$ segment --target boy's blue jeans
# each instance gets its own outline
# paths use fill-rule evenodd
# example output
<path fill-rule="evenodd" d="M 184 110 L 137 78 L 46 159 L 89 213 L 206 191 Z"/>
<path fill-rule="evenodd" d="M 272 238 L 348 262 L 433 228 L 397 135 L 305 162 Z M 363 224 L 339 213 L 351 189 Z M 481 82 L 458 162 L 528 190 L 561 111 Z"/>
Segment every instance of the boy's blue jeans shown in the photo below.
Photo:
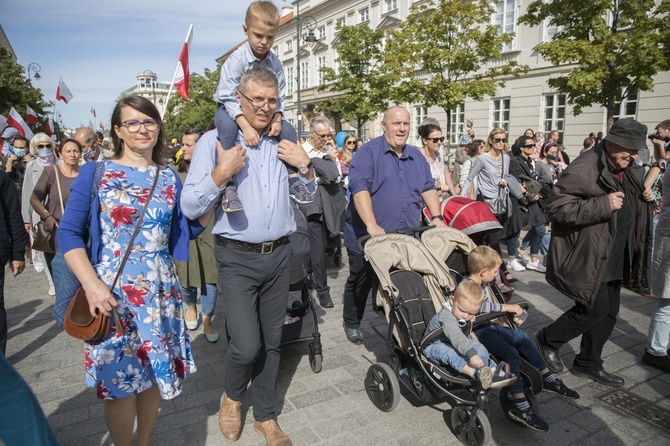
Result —
<path fill-rule="evenodd" d="M 457 351 L 452 344 L 443 341 L 439 341 L 431 344 L 424 349 L 424 355 L 431 361 L 435 363 L 449 366 L 461 373 L 468 363 L 468 358 Z M 492 367 L 496 365 L 489 359 L 488 351 L 482 344 L 471 339 L 467 339 L 476 351 L 486 366 Z"/>

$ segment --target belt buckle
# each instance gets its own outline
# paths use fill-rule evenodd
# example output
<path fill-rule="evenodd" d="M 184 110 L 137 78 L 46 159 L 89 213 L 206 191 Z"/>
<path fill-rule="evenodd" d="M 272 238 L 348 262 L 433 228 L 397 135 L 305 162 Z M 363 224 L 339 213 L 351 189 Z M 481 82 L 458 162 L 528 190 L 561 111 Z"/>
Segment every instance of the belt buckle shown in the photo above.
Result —
<path fill-rule="evenodd" d="M 274 242 L 263 242 L 261 245 L 261 254 L 271 254 L 273 251 L 274 246 Z"/>

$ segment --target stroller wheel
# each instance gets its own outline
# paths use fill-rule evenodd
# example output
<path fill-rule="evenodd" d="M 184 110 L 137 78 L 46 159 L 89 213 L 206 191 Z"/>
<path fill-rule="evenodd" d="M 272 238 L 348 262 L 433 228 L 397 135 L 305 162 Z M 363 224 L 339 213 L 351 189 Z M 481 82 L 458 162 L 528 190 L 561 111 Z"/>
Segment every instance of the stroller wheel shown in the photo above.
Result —
<path fill-rule="evenodd" d="M 388 365 L 384 363 L 376 363 L 369 367 L 365 380 L 365 386 L 367 394 L 374 405 L 380 410 L 386 412 L 390 412 L 398 405 L 400 397 L 400 389 L 398 380 L 392 368 Z"/>
<path fill-rule="evenodd" d="M 342 263 L 342 256 L 341 251 L 336 251 L 334 255 L 333 256 L 333 260 L 336 267 L 341 267 Z"/>
<path fill-rule="evenodd" d="M 322 364 L 323 356 L 320 354 L 310 354 L 309 359 L 310 365 L 314 373 L 318 373 L 321 372 L 322 368 Z"/>
<path fill-rule="evenodd" d="M 506 386 L 500 390 L 499 397 L 500 404 L 503 411 L 506 415 L 514 406 L 513 397 L 511 393 L 511 386 Z M 533 410 L 536 414 L 540 415 L 540 409 L 537 400 L 536 396 L 534 395 L 529 387 L 524 386 L 524 394 L 529 404 Z M 513 419 L 512 421 L 516 423 Z"/>
<path fill-rule="evenodd" d="M 455 435 L 462 443 L 468 446 L 483 446 L 488 444 L 492 437 L 492 431 L 490 423 L 487 416 L 483 411 L 478 410 L 474 424 L 469 430 L 467 426 L 472 414 L 472 408 L 464 406 L 456 406 L 452 409 L 451 418 L 452 429 Z"/>

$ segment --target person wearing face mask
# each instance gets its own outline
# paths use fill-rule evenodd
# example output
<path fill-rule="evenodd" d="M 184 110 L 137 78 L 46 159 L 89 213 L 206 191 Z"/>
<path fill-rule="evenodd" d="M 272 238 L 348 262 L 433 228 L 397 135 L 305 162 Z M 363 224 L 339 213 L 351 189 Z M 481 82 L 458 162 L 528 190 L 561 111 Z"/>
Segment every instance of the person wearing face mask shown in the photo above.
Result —
<path fill-rule="evenodd" d="M 43 170 L 56 163 L 56 159 L 54 153 L 55 144 L 51 137 L 44 133 L 36 133 L 30 142 L 30 153 L 36 158 L 27 163 L 24 176 L 20 200 L 21 204 L 21 212 L 25 228 L 30 238 L 31 245 L 33 240 L 33 227 L 40 221 L 40 217 L 30 204 L 30 198 Z M 40 273 L 46 264 L 46 261 L 43 253 L 39 251 L 31 250 L 31 257 L 34 268 Z M 53 284 L 52 278 L 47 268 L 45 271 L 49 285 L 49 295 L 55 295 L 55 290 Z"/>
<path fill-rule="evenodd" d="M 12 127 L 8 127 L 3 131 L 2 136 L 2 157 L 6 157 L 13 153 L 13 142 L 16 137 L 20 136 L 18 130 Z"/>
<path fill-rule="evenodd" d="M 82 150 L 82 154 L 80 162 L 82 164 L 88 161 L 102 161 L 103 159 L 102 151 L 98 145 L 98 141 L 95 132 L 89 128 L 85 127 L 80 129 L 74 134 L 74 139 L 80 143 Z"/>
<path fill-rule="evenodd" d="M 21 136 L 17 136 L 12 143 L 13 148 L 13 152 L 4 158 L 2 169 L 7 173 L 8 173 L 13 182 L 19 196 L 20 198 L 22 189 L 24 176 L 27 163 L 33 160 L 32 156 L 28 153 L 29 145 L 29 140 L 26 138 Z"/>
<path fill-rule="evenodd" d="M 538 161 L 545 165 L 539 168 L 546 173 L 550 174 L 552 183 L 555 183 L 562 174 L 564 166 L 559 162 L 557 152 L 558 154 L 558 144 L 553 142 L 546 142 L 543 146 L 540 152 L 540 157 Z"/>

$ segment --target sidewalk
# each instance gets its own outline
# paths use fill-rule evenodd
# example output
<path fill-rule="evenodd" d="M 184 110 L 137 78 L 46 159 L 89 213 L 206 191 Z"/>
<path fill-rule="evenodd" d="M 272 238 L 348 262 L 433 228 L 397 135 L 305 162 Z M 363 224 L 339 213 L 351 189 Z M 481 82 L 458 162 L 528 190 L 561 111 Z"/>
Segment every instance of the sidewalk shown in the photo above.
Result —
<path fill-rule="evenodd" d="M 342 328 L 341 297 L 348 270 L 346 256 L 339 270 L 329 262 L 329 280 L 335 308 L 326 310 L 317 306 L 323 347 L 323 372 L 314 375 L 309 365 L 306 342 L 284 346 L 278 386 L 280 411 L 279 422 L 296 446 L 319 445 L 460 445 L 443 420 L 450 420 L 449 405 L 445 402 L 431 406 L 417 406 L 404 396 L 394 411 L 384 414 L 369 401 L 363 383 L 369 364 L 387 360 L 386 342 L 376 331 L 386 334 L 386 320 L 368 308 L 362 327 L 365 344 L 357 347 L 347 341 Z M 67 336 L 51 319 L 52 297 L 48 296 L 46 277 L 27 265 L 25 272 L 16 279 L 6 272 L 5 299 L 9 323 L 8 359 L 32 387 L 62 445 L 111 445 L 102 415 L 102 404 L 84 383 L 83 348 L 81 343 Z M 539 395 L 541 414 L 551 425 L 548 433 L 539 433 L 516 426 L 506 419 L 495 396 L 491 401 L 489 417 L 495 445 L 603 445 L 670 444 L 670 430 L 664 430 L 618 410 L 597 398 L 611 388 L 566 373 L 560 378 L 582 395 L 580 400 L 563 400 L 545 393 Z M 208 344 L 199 328 L 193 335 L 193 346 L 198 372 L 187 377 L 182 396 L 162 403 L 153 438 L 153 445 L 232 445 L 220 433 L 217 419 L 224 375 L 223 360 L 226 348 L 222 318 L 214 318 L 214 324 L 223 336 L 218 344 Z M 657 301 L 623 290 L 619 320 L 604 355 L 606 369 L 626 377 L 626 390 L 670 411 L 670 376 L 641 364 L 640 359 L 644 349 L 650 314 Z M 516 273 L 514 301 L 525 300 L 531 303 L 530 317 L 523 326 L 531 334 L 559 316 L 572 302 L 545 283 L 543 275 L 530 271 Z M 236 445 L 264 445 L 265 441 L 254 432 L 252 412 L 248 410 L 242 435 Z M 573 342 L 561 350 L 563 361 L 570 366 L 579 343 Z M 670 429 L 670 418 L 663 418 L 666 429 Z M 242 409 L 250 409 L 248 397 Z M 667 417 L 668 413 L 662 411 L 659 416 Z"/>

